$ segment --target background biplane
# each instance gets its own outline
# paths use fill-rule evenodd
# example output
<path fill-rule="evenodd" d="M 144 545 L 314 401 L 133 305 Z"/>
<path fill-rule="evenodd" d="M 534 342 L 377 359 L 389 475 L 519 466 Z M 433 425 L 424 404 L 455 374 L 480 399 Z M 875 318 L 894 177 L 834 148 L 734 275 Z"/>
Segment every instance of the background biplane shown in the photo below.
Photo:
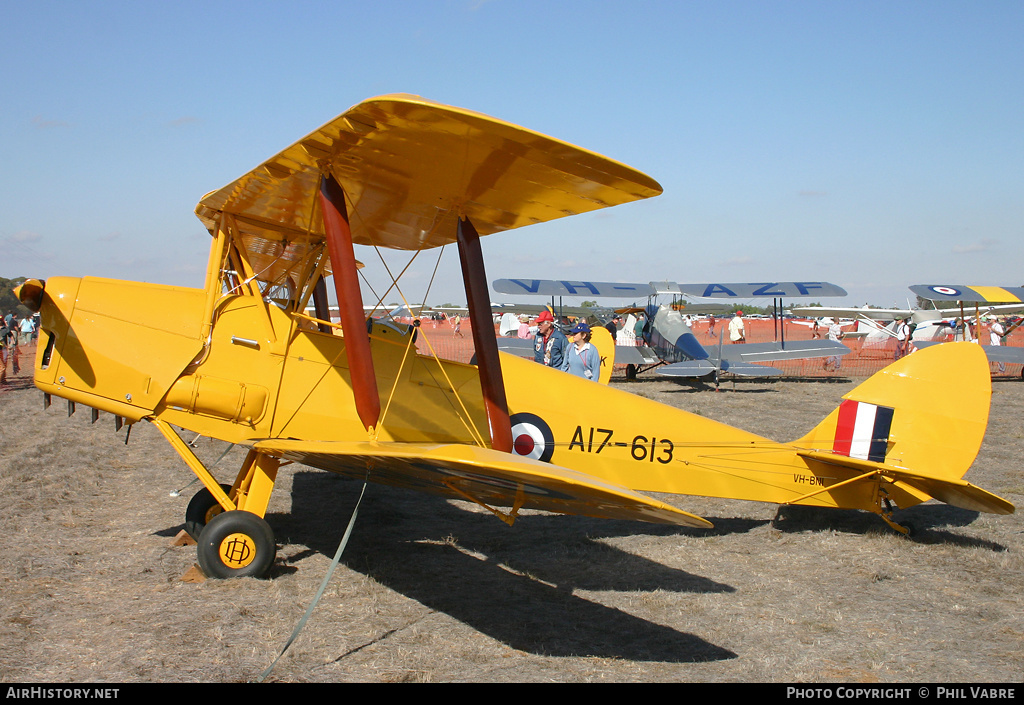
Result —
<path fill-rule="evenodd" d="M 1007 346 L 1003 344 L 985 344 L 985 337 L 982 333 L 982 319 L 1002 314 L 1018 313 L 1024 310 L 1024 287 L 967 286 L 963 285 L 916 285 L 909 287 L 911 291 L 921 298 L 931 301 L 935 304 L 942 302 L 953 302 L 959 306 L 959 321 L 966 322 L 971 318 L 970 304 L 973 304 L 973 313 L 975 338 L 982 346 L 990 362 L 999 364 L 1001 371 L 1006 364 L 1024 364 L 1024 348 Z M 1023 322 L 1019 318 L 1013 323 L 1003 323 L 1003 339 Z M 934 343 L 925 342 L 920 348 Z M 1020 375 L 1024 379 L 1024 367 Z M 965 310 L 964 304 L 970 306 Z"/>
<path fill-rule="evenodd" d="M 1002 364 L 1024 364 L 1024 348 L 992 345 L 985 344 L 986 336 L 981 332 L 983 320 L 996 316 L 1005 316 L 1024 311 L 1024 289 L 1011 287 L 971 287 L 960 285 L 916 285 L 908 288 L 921 299 L 931 301 L 936 305 L 943 303 L 957 305 L 931 309 L 914 308 L 898 309 L 871 308 L 797 307 L 791 310 L 800 315 L 852 317 L 861 324 L 861 330 L 867 332 L 862 349 L 878 346 L 883 347 L 897 338 L 897 328 L 904 320 L 909 322 L 911 343 L 918 349 L 945 342 L 976 341 L 980 343 L 990 362 Z M 1011 332 L 1018 324 L 1004 323 L 1005 333 Z M 965 309 L 964 304 L 972 305 Z"/>
<path fill-rule="evenodd" d="M 710 523 L 644 492 L 702 495 L 873 511 L 892 524 L 891 511 L 933 498 L 975 510 L 1008 514 L 1014 505 L 961 479 L 978 451 L 988 419 L 988 371 L 977 345 L 943 346 L 911 356 L 864 382 L 806 437 L 782 444 L 497 351 L 479 237 L 660 194 L 654 179 L 610 159 L 488 116 L 406 95 L 391 95 L 362 102 L 223 188 L 204 196 L 195 211 L 212 236 L 205 289 L 195 289 L 89 277 L 30 280 L 18 289 L 19 300 L 42 314 L 42 332 L 33 378 L 44 394 L 111 413 L 130 424 L 146 421 L 156 426 L 204 485 L 185 510 L 185 528 L 196 538 L 199 565 L 210 576 L 263 575 L 276 558 L 275 537 L 264 516 L 281 463 L 292 460 L 361 480 L 470 500 L 511 523 L 522 508 L 700 527 Z M 422 250 L 458 244 L 478 364 L 459 364 L 415 352 L 413 331 L 364 318 L 354 246 Z M 176 427 L 250 448 L 233 482 L 222 484 L 182 440 Z M 330 323 L 327 279 L 332 278 L 342 322 Z M 943 372 L 955 361 L 956 376 Z M 304 313 L 311 300 L 316 316 Z"/>
<path fill-rule="evenodd" d="M 628 379 L 649 368 L 668 377 L 712 378 L 717 386 L 723 373 L 744 377 L 770 377 L 780 375 L 782 371 L 767 364 L 775 361 L 840 356 L 850 353 L 848 348 L 840 342 L 825 340 L 786 340 L 782 322 L 783 298 L 806 297 L 846 296 L 846 291 L 836 285 L 824 282 L 786 282 L 681 284 L 672 282 L 626 283 L 517 279 L 500 279 L 492 283 L 493 290 L 502 294 L 543 296 L 645 297 L 648 303 L 640 309 L 645 315 L 645 326 L 635 344 L 620 344 L 615 346 L 615 364 L 626 364 Z M 684 314 L 721 313 L 731 310 L 736 302 L 769 297 L 773 298 L 776 340 L 770 342 L 756 343 L 723 343 L 722 335 L 728 320 L 723 319 L 718 343 L 707 347 L 701 344 L 684 319 Z M 657 305 L 654 299 L 667 294 L 679 303 Z"/>

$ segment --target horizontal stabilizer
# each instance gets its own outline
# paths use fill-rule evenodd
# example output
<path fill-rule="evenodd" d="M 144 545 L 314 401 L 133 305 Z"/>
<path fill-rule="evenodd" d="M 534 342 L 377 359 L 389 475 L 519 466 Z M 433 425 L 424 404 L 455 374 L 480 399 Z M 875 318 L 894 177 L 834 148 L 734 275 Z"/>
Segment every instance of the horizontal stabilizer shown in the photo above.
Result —
<path fill-rule="evenodd" d="M 945 503 L 971 511 L 1001 514 L 1012 514 L 1016 507 L 1010 502 L 994 494 L 963 480 L 944 480 L 908 473 L 896 473 L 897 479 Z"/>
<path fill-rule="evenodd" d="M 470 445 L 425 443 L 314 441 L 273 439 L 256 443 L 255 450 L 354 478 L 437 494 L 457 499 L 469 499 L 490 506 L 516 506 L 568 514 L 705 528 L 713 526 L 708 521 L 626 488 L 577 471 L 524 457 Z"/>
<path fill-rule="evenodd" d="M 1011 514 L 1016 510 L 1012 503 L 998 496 L 961 479 L 943 479 L 902 468 L 897 468 L 877 462 L 850 457 L 841 453 L 820 451 L 798 451 L 800 456 L 829 464 L 847 467 L 863 473 L 863 480 L 874 482 L 876 475 L 881 475 L 884 481 L 892 482 L 897 485 L 905 485 L 945 503 L 971 511 L 1001 514 Z"/>

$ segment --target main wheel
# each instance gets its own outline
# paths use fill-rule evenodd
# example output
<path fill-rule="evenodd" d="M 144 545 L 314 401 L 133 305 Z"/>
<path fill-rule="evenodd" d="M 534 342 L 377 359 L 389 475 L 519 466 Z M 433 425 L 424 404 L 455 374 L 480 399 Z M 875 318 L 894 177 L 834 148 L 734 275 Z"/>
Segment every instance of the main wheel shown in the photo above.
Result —
<path fill-rule="evenodd" d="M 261 577 L 273 563 L 276 556 L 276 543 L 272 530 L 266 521 L 254 514 L 241 510 L 234 510 L 214 515 L 202 531 L 197 543 L 197 556 L 200 567 L 209 578 Z"/>
<path fill-rule="evenodd" d="M 222 513 L 223 509 L 207 488 L 203 488 L 195 494 L 188 504 L 185 515 L 185 531 L 197 542 L 201 533 L 206 524 L 216 515 Z M 221 484 L 220 486 L 226 494 L 230 493 L 231 485 Z"/>

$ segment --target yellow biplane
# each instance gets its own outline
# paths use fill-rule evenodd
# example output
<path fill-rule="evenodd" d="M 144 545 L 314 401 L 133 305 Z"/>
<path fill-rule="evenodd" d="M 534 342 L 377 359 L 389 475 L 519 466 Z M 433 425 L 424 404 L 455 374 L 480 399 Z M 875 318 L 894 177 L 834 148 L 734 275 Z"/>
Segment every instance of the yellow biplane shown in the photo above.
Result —
<path fill-rule="evenodd" d="M 22 302 L 41 313 L 42 334 L 33 372 L 42 392 L 113 414 L 120 421 L 154 423 L 204 485 L 187 507 L 185 529 L 196 538 L 199 564 L 209 576 L 264 575 L 276 557 L 274 533 L 263 517 L 282 461 L 295 461 L 355 478 L 475 501 L 511 524 L 521 508 L 708 528 L 709 522 L 642 493 L 703 495 L 790 504 L 863 509 L 879 514 L 895 527 L 890 511 L 935 498 L 971 510 L 1010 513 L 1014 505 L 961 479 L 976 457 L 987 424 L 990 390 L 985 354 L 975 345 L 945 345 L 909 356 L 865 382 L 807 436 L 791 443 L 780 443 L 497 351 L 479 237 L 658 195 L 662 188 L 650 177 L 598 154 L 484 115 L 406 95 L 389 95 L 362 102 L 200 202 L 195 212 L 213 236 L 204 289 L 196 289 L 87 277 L 27 281 L 17 292 Z M 418 251 L 450 244 L 458 247 L 470 312 L 477 364 L 460 364 L 415 352 L 416 331 L 366 318 L 361 298 L 354 245 Z M 220 483 L 177 434 L 176 427 L 250 448 L 232 485 Z M 341 324 L 329 322 L 327 281 L 334 283 Z"/>

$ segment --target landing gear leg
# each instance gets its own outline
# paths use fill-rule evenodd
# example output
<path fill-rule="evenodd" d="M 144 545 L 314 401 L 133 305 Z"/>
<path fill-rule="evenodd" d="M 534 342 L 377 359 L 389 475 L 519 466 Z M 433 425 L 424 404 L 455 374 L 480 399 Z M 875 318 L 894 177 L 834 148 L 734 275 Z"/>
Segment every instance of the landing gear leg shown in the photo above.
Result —
<path fill-rule="evenodd" d="M 185 517 L 185 531 L 197 542 L 203 529 L 215 515 L 222 513 L 224 510 L 209 490 L 204 487 L 195 494 L 187 506 Z M 230 495 L 232 487 L 226 484 L 219 485 L 224 493 Z"/>
<path fill-rule="evenodd" d="M 151 419 L 205 486 L 191 501 L 186 512 L 186 529 L 197 541 L 197 554 L 201 568 L 208 577 L 224 578 L 263 575 L 272 565 L 276 555 L 276 545 L 273 532 L 264 518 L 280 464 L 280 459 L 250 450 L 238 474 L 233 486 L 221 485 L 168 424 L 158 419 Z"/>
<path fill-rule="evenodd" d="M 888 498 L 884 497 L 882 499 L 885 509 L 879 513 L 882 519 L 895 531 L 905 536 L 911 537 L 916 534 L 916 528 L 907 521 L 902 525 L 895 522 L 892 518 L 894 508 L 891 502 Z"/>

